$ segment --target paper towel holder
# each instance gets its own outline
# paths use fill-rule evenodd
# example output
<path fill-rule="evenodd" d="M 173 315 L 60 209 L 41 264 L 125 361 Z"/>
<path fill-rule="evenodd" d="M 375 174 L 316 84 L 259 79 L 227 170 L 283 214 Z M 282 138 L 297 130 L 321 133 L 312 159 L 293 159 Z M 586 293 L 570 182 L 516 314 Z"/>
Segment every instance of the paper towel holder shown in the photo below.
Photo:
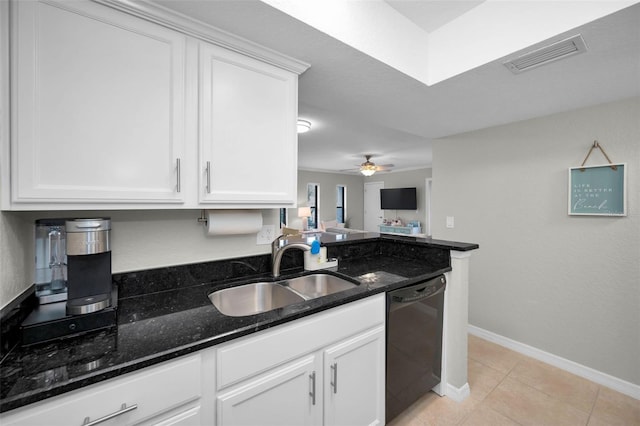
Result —
<path fill-rule="evenodd" d="M 206 227 L 208 223 L 208 218 L 207 220 L 205 209 L 201 210 L 201 214 L 199 218 L 197 218 L 197 222 L 199 223 L 203 223 L 205 227 Z"/>

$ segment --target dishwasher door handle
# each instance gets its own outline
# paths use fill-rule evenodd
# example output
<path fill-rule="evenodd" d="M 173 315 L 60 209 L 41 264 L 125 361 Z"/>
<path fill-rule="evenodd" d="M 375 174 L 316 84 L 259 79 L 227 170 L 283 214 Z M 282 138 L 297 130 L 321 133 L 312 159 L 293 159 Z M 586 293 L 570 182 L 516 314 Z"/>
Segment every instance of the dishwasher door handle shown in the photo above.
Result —
<path fill-rule="evenodd" d="M 444 292 L 446 287 L 444 285 L 433 292 L 423 293 L 419 293 L 420 291 L 424 291 L 424 288 L 420 290 L 416 291 L 411 295 L 405 295 L 399 296 L 391 294 L 391 301 L 398 303 L 408 303 L 418 301 L 432 297 Z"/>

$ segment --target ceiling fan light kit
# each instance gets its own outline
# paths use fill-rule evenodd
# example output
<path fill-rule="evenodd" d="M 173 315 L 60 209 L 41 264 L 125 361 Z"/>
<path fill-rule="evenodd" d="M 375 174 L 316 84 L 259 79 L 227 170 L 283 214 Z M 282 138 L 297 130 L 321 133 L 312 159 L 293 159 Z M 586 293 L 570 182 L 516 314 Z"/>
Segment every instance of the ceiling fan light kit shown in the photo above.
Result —
<path fill-rule="evenodd" d="M 360 173 L 365 176 L 371 176 L 376 172 L 374 164 L 370 166 L 362 166 L 361 170 L 360 168 Z"/>
<path fill-rule="evenodd" d="M 365 157 L 366 161 L 360 165 L 360 173 L 364 175 L 365 176 L 372 176 L 377 170 L 376 164 L 370 161 L 371 155 L 365 155 Z"/>
<path fill-rule="evenodd" d="M 392 164 L 377 165 L 373 162 L 370 161 L 372 155 L 365 155 L 366 161 L 360 164 L 357 168 L 351 169 L 344 169 L 339 172 L 350 172 L 348 173 L 358 172 L 367 177 L 371 176 L 380 171 L 389 172 L 394 165 Z"/>

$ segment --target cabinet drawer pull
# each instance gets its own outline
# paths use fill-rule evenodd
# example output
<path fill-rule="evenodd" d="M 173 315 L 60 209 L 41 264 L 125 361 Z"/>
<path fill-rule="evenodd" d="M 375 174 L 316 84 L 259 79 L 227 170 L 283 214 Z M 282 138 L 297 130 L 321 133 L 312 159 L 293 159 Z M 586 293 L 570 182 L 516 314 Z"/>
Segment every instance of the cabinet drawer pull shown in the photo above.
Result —
<path fill-rule="evenodd" d="M 316 375 L 315 371 L 309 375 L 311 383 L 310 382 L 311 388 L 311 392 L 310 390 L 309 394 L 311 397 L 312 401 L 312 405 L 316 405 Z"/>
<path fill-rule="evenodd" d="M 211 166 L 210 161 L 207 161 L 206 164 L 206 191 L 208 194 L 211 193 Z"/>
<path fill-rule="evenodd" d="M 127 407 L 126 403 L 122 403 L 120 410 L 97 419 L 93 421 L 90 420 L 90 417 L 85 417 L 84 421 L 81 426 L 93 426 L 106 421 L 134 410 L 138 408 L 136 403 Z"/>
<path fill-rule="evenodd" d="M 338 371 L 338 367 L 337 362 L 331 365 L 332 375 L 333 377 L 331 383 L 330 383 L 333 389 L 333 393 L 337 395 L 337 383 Z"/>
<path fill-rule="evenodd" d="M 181 191 L 181 162 L 180 158 L 177 158 L 176 161 L 177 182 L 176 189 L 177 193 L 180 193 Z"/>

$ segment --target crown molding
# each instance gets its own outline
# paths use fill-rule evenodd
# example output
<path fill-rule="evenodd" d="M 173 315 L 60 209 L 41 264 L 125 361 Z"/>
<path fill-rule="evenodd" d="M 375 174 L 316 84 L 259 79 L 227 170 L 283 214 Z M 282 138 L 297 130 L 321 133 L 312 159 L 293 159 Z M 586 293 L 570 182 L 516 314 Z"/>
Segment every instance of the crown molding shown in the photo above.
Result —
<path fill-rule="evenodd" d="M 287 70 L 300 75 L 309 68 L 309 64 L 228 32 L 175 12 L 146 0 L 93 0 L 93 1 L 175 30 L 197 39 L 211 43 Z"/>

